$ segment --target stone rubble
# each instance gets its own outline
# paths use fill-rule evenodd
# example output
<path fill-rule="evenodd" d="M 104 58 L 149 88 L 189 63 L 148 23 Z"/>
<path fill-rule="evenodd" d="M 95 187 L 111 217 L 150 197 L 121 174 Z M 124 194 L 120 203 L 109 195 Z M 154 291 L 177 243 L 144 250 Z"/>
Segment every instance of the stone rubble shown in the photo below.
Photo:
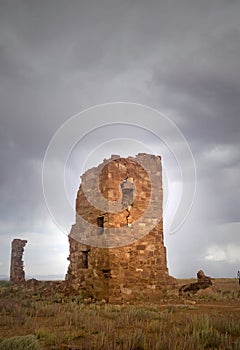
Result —
<path fill-rule="evenodd" d="M 198 281 L 196 282 L 191 283 L 187 284 L 184 285 L 179 288 L 179 294 L 181 295 L 184 293 L 188 292 L 193 293 L 197 293 L 199 290 L 208 288 L 213 285 L 210 277 L 205 275 L 202 269 L 197 272 L 197 277 Z"/>

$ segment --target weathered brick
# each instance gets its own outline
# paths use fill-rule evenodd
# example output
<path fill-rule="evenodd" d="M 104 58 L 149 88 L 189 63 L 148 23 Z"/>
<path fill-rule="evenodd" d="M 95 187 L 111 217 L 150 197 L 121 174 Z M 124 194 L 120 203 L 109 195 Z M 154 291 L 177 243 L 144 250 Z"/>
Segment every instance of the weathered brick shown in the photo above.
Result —
<path fill-rule="evenodd" d="M 89 289 L 96 297 L 100 296 L 106 299 L 120 296 L 121 288 L 125 295 L 133 295 L 135 291 L 155 290 L 155 285 L 163 287 L 175 282 L 169 276 L 166 261 L 166 251 L 163 241 L 163 224 L 161 211 L 163 194 L 161 189 L 151 197 L 151 192 L 162 186 L 161 160 L 159 156 L 144 154 L 139 154 L 135 157 L 122 158 L 115 156 L 96 167 L 88 170 L 82 177 L 82 181 L 76 198 L 76 221 L 69 235 L 70 251 L 69 259 L 70 263 L 66 279 L 75 289 L 79 289 L 79 280 L 84 286 L 85 290 Z M 92 246 L 86 246 L 78 241 L 73 237 L 94 237 L 94 230 L 84 231 L 79 220 L 79 216 L 96 227 L 103 222 L 102 237 L 107 233 L 113 235 L 107 228 L 121 228 L 121 233 L 112 236 L 108 236 L 109 242 L 121 244 L 122 240 L 127 238 L 131 241 L 135 236 L 135 242 L 114 248 L 99 248 Z M 107 204 L 103 211 L 93 205 L 98 195 L 98 184 Z M 143 220 L 143 217 L 152 197 L 151 205 L 152 209 Z M 114 210 L 118 205 L 122 206 L 122 210 Z M 79 268 L 84 262 L 86 268 Z M 87 192 L 83 191 L 83 187 L 87 188 Z M 99 173 L 99 183 L 96 181 Z M 109 208 L 115 208 L 109 212 Z M 101 240 L 101 235 L 97 238 Z"/>

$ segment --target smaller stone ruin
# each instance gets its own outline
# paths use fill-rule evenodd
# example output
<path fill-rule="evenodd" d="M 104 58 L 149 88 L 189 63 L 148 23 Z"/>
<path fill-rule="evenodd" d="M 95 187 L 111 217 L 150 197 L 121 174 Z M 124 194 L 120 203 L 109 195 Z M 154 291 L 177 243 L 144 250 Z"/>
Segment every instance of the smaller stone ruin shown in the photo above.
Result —
<path fill-rule="evenodd" d="M 201 271 L 198 271 L 197 275 L 198 283 L 201 283 L 201 285 L 207 285 L 207 287 L 208 287 L 213 284 L 212 283 L 212 282 L 210 277 L 205 275 L 203 271 L 204 270 L 199 270 Z"/>
<path fill-rule="evenodd" d="M 24 250 L 24 248 L 27 242 L 27 240 L 15 239 L 12 242 L 11 259 L 10 280 L 12 283 L 17 284 L 25 282 L 25 275 L 23 262 L 22 258 Z"/>
<path fill-rule="evenodd" d="M 210 277 L 205 275 L 203 271 L 204 270 L 201 270 L 197 272 L 197 282 L 190 283 L 182 286 L 179 290 L 179 294 L 182 295 L 182 294 L 187 292 L 194 293 L 201 289 L 205 289 L 213 285 Z"/>

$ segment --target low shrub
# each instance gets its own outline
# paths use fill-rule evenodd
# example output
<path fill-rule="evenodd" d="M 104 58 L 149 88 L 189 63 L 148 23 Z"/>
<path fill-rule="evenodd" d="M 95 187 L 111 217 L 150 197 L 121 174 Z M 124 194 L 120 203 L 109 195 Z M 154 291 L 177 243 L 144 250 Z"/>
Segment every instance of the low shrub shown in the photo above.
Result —
<path fill-rule="evenodd" d="M 25 336 L 17 336 L 9 338 L 4 339 L 0 344 L 0 350 L 42 350 L 42 349 L 39 344 L 37 338 L 33 335 L 27 335 Z"/>

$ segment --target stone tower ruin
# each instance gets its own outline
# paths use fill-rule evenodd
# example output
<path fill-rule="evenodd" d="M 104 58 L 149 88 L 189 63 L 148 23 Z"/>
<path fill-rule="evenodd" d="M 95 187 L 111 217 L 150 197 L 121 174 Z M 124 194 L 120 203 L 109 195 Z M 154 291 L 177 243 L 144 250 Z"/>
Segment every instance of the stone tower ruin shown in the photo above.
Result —
<path fill-rule="evenodd" d="M 162 203 L 163 199 L 161 158 L 158 156 L 140 153 L 135 157 L 122 158 L 118 156 L 113 156 L 98 166 L 86 171 L 81 177 L 82 181 L 76 198 L 76 222 L 73 226 L 69 235 L 70 251 L 69 259 L 70 263 L 66 277 L 66 282 L 75 289 L 83 292 L 88 296 L 110 300 L 116 298 L 124 299 L 138 295 L 148 295 L 168 286 L 173 286 L 176 280 L 168 275 L 166 256 L 166 250 L 163 239 Z"/>
<path fill-rule="evenodd" d="M 11 250 L 11 260 L 10 277 L 10 281 L 15 284 L 21 283 L 25 282 L 25 275 L 22 257 L 23 256 L 24 248 L 27 242 L 27 240 L 15 239 L 12 241 Z"/>

